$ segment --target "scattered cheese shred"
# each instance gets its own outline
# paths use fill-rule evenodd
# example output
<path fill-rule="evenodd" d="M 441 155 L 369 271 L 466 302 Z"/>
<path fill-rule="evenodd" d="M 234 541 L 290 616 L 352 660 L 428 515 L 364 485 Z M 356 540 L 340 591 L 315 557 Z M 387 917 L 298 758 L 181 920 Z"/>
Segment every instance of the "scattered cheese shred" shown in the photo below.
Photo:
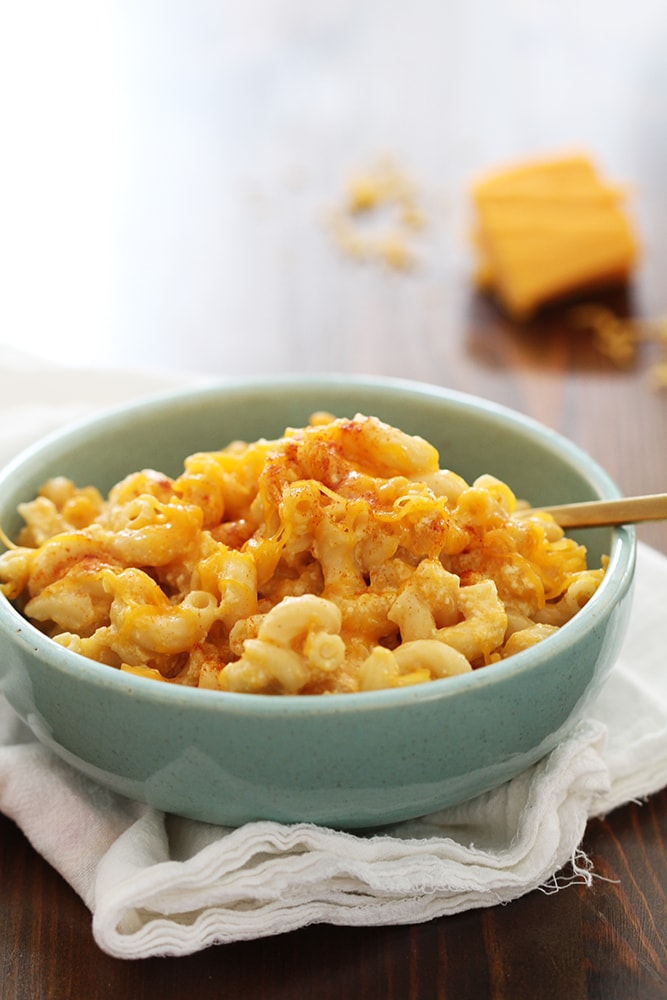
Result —
<path fill-rule="evenodd" d="M 598 350 L 620 368 L 627 368 L 635 362 L 639 345 L 642 341 L 657 344 L 661 355 L 649 368 L 649 379 L 654 388 L 667 388 L 667 317 L 652 319 L 642 319 L 634 317 L 620 317 L 607 307 L 594 303 L 588 303 L 577 307 L 569 313 L 569 326 L 576 331 L 589 330 L 593 335 L 593 342 Z"/>
<path fill-rule="evenodd" d="M 338 247 L 348 256 L 371 261 L 379 261 L 394 270 L 407 271 L 414 263 L 413 239 L 425 224 L 415 185 L 390 159 L 382 159 L 374 166 L 350 178 L 342 205 L 335 212 L 332 219 L 332 232 Z"/>
<path fill-rule="evenodd" d="M 638 320 L 631 318 L 622 318 L 607 308 L 596 303 L 582 305 L 572 310 L 569 316 L 570 326 L 576 330 L 590 330 L 593 335 L 593 342 L 596 348 L 619 368 L 629 368 L 635 361 L 638 343 L 643 337 L 641 326 Z"/>
<path fill-rule="evenodd" d="M 571 293 L 626 281 L 637 259 L 637 241 L 624 207 L 625 192 L 604 182 L 589 159 L 580 154 L 566 157 L 533 161 L 495 173 L 477 182 L 471 189 L 476 221 L 473 237 L 478 259 L 477 282 L 479 286 L 493 292 L 507 313 L 517 319 L 527 319 L 543 305 Z"/>

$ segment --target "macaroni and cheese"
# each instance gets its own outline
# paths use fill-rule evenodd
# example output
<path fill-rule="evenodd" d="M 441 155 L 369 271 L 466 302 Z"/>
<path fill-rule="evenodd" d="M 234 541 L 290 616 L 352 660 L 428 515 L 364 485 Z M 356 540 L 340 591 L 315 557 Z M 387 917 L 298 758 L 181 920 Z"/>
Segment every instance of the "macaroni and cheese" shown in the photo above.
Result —
<path fill-rule="evenodd" d="M 360 691 L 416 684 L 484 667 L 543 640 L 571 618 L 593 595 L 605 570 L 587 568 L 585 548 L 566 536 L 549 515 L 522 511 L 509 486 L 487 474 L 470 483 L 440 466 L 438 451 L 426 441 L 363 414 L 344 420 L 319 412 L 305 428 L 288 428 L 280 439 L 233 443 L 219 451 L 192 454 L 175 480 L 153 470 L 137 471 L 115 485 L 105 498 L 92 485 L 80 488 L 64 477 L 47 481 L 35 499 L 19 507 L 25 524 L 16 542 L 0 558 L 2 590 L 32 622 L 63 646 L 109 666 L 165 682 L 229 691 L 270 694 L 317 694 Z"/>

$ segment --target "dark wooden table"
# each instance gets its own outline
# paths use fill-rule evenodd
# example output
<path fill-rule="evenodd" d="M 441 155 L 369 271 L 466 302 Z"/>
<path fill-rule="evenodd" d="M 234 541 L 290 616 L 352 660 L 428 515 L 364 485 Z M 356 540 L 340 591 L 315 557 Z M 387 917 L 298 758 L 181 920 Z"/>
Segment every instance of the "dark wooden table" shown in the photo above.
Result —
<path fill-rule="evenodd" d="M 590 333 L 572 330 L 570 305 L 553 308 L 525 327 L 509 322 L 470 282 L 467 185 L 476 172 L 518 157 L 579 147 L 592 153 L 608 176 L 632 185 L 631 206 L 644 249 L 632 287 L 597 299 L 620 315 L 655 317 L 667 309 L 667 9 L 661 0 L 574 3 L 389 1 L 381 6 L 340 0 L 328 10 L 296 0 L 248 4 L 195 2 L 167 8 L 119 2 L 98 19 L 66 4 L 55 19 L 46 3 L 39 18 L 17 10 L 5 41 L 17 104 L 13 121 L 13 197 L 0 339 L 76 365 L 151 367 L 230 374 L 282 371 L 338 371 L 409 377 L 475 393 L 514 407 L 567 434 L 603 465 L 629 495 L 667 488 L 667 390 L 652 387 L 648 373 L 663 349 L 645 342 L 628 368 L 619 369 L 598 350 Z M 89 913 L 67 884 L 34 852 L 12 822 L 0 816 L 0 994 L 10 1000 L 113 997 L 150 998 L 210 997 L 417 1000 L 424 998 L 597 998 L 603 1000 L 667 997 L 667 791 L 590 823 L 583 845 L 601 879 L 549 895 L 536 891 L 504 907 L 473 911 L 420 926 L 350 929 L 317 926 L 276 938 L 216 948 L 188 958 L 122 962 L 102 954 L 92 941 Z M 389 153 L 415 183 L 427 226 L 409 237 L 416 263 L 405 272 L 354 259 L 336 247 L 329 225 L 349 174 Z M 639 536 L 667 554 L 667 525 L 642 527 Z"/>

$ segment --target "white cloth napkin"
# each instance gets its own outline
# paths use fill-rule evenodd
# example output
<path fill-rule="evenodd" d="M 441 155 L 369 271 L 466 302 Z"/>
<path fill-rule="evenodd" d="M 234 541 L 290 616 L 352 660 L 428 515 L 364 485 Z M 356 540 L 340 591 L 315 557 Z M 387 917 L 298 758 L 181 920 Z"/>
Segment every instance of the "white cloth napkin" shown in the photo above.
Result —
<path fill-rule="evenodd" d="M 616 666 L 588 718 L 547 758 L 505 785 L 466 804 L 371 835 L 343 833 L 307 824 L 251 823 L 237 829 L 222 828 L 165 815 L 100 788 L 44 749 L 0 698 L 0 810 L 15 820 L 36 848 L 65 878 L 91 909 L 94 938 L 103 951 L 125 958 L 192 953 L 214 944 L 281 933 L 313 923 L 364 925 L 423 922 L 448 913 L 505 902 L 538 887 L 551 892 L 576 879 L 590 882 L 594 873 L 580 846 L 588 817 L 603 814 L 628 800 L 644 797 L 667 785 L 667 676 L 662 653 L 667 637 L 663 594 L 667 593 L 667 558 L 640 544 L 635 604 L 630 631 Z M 69 419 L 107 403 L 173 386 L 175 378 L 71 371 L 44 366 L 0 348 L 0 371 L 10 374 L 9 391 L 0 402 L 0 462 L 36 436 Z"/>

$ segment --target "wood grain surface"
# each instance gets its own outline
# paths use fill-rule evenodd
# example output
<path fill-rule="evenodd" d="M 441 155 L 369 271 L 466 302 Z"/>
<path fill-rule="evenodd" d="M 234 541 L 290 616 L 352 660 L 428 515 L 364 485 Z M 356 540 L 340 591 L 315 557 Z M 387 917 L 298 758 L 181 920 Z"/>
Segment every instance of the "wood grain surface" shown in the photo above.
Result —
<path fill-rule="evenodd" d="M 632 286 L 593 297 L 617 317 L 656 318 L 667 309 L 667 7 L 662 1 L 478 0 L 456 5 L 426 0 L 311 5 L 302 0 L 135 5 L 117 0 L 94 17 L 89 6 L 63 2 L 56 20 L 47 3 L 15 6 L 4 39 L 17 101 L 12 118 L 12 209 L 0 339 L 71 364 L 201 371 L 223 376 L 281 371 L 333 371 L 407 377 L 467 391 L 512 406 L 560 431 L 588 451 L 630 496 L 664 491 L 667 485 L 667 390 L 653 387 L 649 373 L 663 350 L 657 341 L 642 341 L 631 364 L 619 369 L 573 321 L 572 303 L 558 304 L 522 326 L 512 322 L 472 286 L 467 191 L 477 173 L 525 156 L 574 148 L 590 151 L 609 178 L 626 184 L 643 251 Z M 418 926 L 351 929 L 317 926 L 279 937 L 210 949 L 193 957 L 122 962 L 101 953 L 92 940 L 90 914 L 68 885 L 38 856 L 10 820 L 0 816 L 0 993 L 7 1000 L 216 997 L 276 1000 L 454 1000 L 649 1000 L 667 997 L 667 792 L 590 823 L 583 846 L 597 873 L 591 888 L 573 884 L 555 893 L 534 892 L 503 907 L 472 911 Z M 427 225 L 411 238 L 416 260 L 407 272 L 352 257 L 337 246 L 329 224 L 351 174 L 390 154 L 414 181 Z M 638 536 L 667 554 L 667 523 L 641 525 Z"/>

